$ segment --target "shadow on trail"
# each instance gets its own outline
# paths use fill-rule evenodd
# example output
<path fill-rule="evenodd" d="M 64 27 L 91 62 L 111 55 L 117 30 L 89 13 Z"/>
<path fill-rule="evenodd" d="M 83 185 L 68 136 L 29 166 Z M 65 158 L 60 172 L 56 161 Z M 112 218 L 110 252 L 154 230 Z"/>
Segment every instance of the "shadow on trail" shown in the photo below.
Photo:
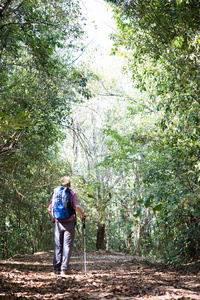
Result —
<path fill-rule="evenodd" d="M 42 253 L 33 255 L 16 257 L 6 261 L 0 261 L 1 274 L 0 275 L 0 299 L 76 299 L 151 299 L 178 299 L 185 300 L 200 299 L 199 289 L 200 285 L 199 277 L 193 274 L 186 274 L 155 265 L 148 265 L 142 260 L 131 257 L 115 255 L 107 255 L 87 254 L 87 272 L 85 277 L 84 272 L 84 263 L 82 254 L 77 254 L 72 257 L 71 266 L 74 274 L 63 277 L 55 275 L 52 271 L 52 252 L 44 252 Z"/>

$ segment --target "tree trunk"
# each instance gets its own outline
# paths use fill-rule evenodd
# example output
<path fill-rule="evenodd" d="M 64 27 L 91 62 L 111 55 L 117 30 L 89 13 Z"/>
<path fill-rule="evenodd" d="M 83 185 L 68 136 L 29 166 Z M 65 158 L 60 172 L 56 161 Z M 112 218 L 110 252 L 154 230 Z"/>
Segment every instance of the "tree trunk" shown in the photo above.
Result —
<path fill-rule="evenodd" d="M 132 247 L 132 233 L 129 233 L 127 236 L 127 249 L 128 253 L 129 253 Z"/>
<path fill-rule="evenodd" d="M 104 243 L 105 235 L 105 224 L 101 225 L 102 224 L 98 224 L 97 235 L 97 239 L 96 246 L 97 250 L 105 250 L 105 241 Z"/>
<path fill-rule="evenodd" d="M 107 216 L 106 224 L 107 222 L 106 226 L 107 224 L 107 232 L 106 247 L 106 251 L 109 251 L 109 239 L 110 229 L 109 231 L 110 227 L 110 223 L 109 216 Z"/>

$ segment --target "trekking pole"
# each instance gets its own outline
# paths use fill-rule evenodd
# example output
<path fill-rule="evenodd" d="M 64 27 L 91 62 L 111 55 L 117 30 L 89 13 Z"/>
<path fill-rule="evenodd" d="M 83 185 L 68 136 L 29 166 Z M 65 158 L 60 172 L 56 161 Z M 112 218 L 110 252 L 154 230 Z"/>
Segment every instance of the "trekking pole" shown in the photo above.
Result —
<path fill-rule="evenodd" d="M 86 218 L 82 219 L 83 224 L 83 228 L 84 242 L 84 272 L 86 276 L 86 240 L 85 225 L 85 219 Z"/>

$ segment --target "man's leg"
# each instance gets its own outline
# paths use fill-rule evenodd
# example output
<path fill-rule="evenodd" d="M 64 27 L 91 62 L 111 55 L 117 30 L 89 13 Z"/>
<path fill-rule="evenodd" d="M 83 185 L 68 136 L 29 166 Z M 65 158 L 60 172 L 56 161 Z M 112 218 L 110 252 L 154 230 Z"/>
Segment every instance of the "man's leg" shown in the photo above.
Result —
<path fill-rule="evenodd" d="M 62 261 L 61 270 L 65 271 L 66 270 L 69 268 L 69 264 L 72 251 L 74 239 L 75 233 L 75 224 L 74 220 L 66 223 L 63 223 L 63 227 L 65 227 L 65 229 L 63 241 L 63 254 Z"/>
<path fill-rule="evenodd" d="M 63 241 L 63 236 L 64 232 L 62 226 L 59 222 L 55 222 L 54 237 L 54 257 L 53 264 L 55 272 L 59 273 L 59 272 L 61 268 L 62 259 Z"/>

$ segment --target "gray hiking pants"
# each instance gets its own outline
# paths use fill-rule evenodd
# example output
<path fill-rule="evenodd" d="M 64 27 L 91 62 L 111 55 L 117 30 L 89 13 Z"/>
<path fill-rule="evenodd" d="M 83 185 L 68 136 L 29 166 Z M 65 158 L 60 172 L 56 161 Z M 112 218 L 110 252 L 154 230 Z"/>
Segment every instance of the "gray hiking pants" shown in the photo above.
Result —
<path fill-rule="evenodd" d="M 75 220 L 68 222 L 65 223 L 55 222 L 54 237 L 55 248 L 54 251 L 54 256 L 53 265 L 55 270 L 65 270 L 69 268 L 69 263 L 72 251 L 75 233 Z"/>

